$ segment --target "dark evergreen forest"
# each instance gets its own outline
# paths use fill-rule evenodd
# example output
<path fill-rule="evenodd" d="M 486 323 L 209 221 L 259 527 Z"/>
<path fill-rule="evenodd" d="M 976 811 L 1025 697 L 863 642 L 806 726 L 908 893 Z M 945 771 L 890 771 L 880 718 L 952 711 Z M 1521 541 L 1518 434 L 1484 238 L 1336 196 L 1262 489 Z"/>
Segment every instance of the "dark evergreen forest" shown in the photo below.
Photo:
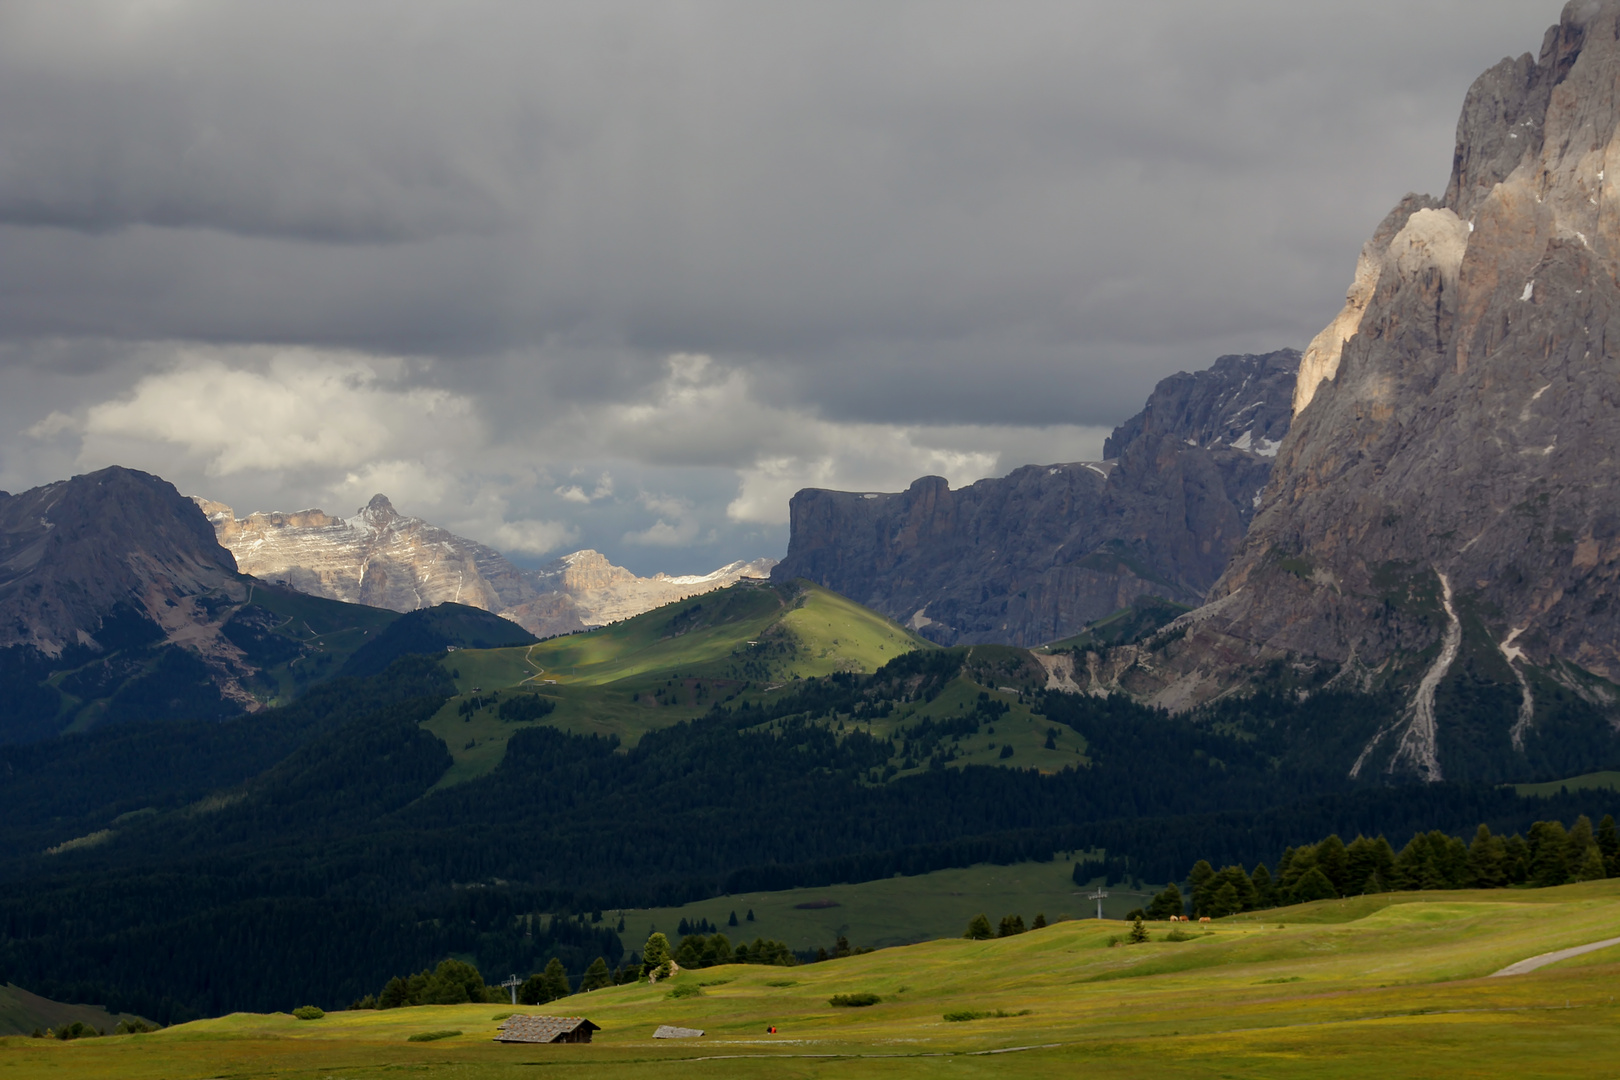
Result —
<path fill-rule="evenodd" d="M 1313 697 L 1310 716 L 1263 696 L 1194 722 L 1118 699 L 1039 694 L 1036 710 L 1085 738 L 1090 767 L 1043 775 L 1030 769 L 944 767 L 950 724 L 906 735 L 932 767 L 890 780 L 883 768 L 898 747 L 861 729 L 860 718 L 933 693 L 962 670 L 960 650 L 904 656 L 875 675 L 814 679 L 767 707 L 743 702 L 644 737 L 634 748 L 538 726 L 514 734 L 502 765 L 482 779 L 428 794 L 450 762 L 442 742 L 419 727 L 454 691 L 436 660 L 406 656 L 378 675 L 335 681 L 286 708 L 220 722 L 128 723 L 0 754 L 0 978 L 57 999 L 98 1002 L 165 1022 L 238 1009 L 283 1009 L 312 1000 L 334 1007 L 374 992 L 399 972 L 430 969 L 449 954 L 472 955 L 485 973 L 537 973 L 555 957 L 576 980 L 598 956 L 618 964 L 623 949 L 599 913 L 619 907 L 667 905 L 733 892 L 867 880 L 977 863 L 1048 859 L 1057 851 L 1104 849 L 1110 878 L 1165 883 L 1197 863 L 1248 866 L 1328 833 L 1404 838 L 1431 830 L 1525 832 L 1535 821 L 1620 812 L 1620 795 L 1605 790 L 1522 800 L 1511 789 L 1483 785 L 1355 786 L 1345 779 L 1333 746 L 1303 735 L 1334 730 L 1349 745 L 1378 721 L 1380 703 L 1344 694 Z M 67 835 L 85 839 L 43 855 Z"/>

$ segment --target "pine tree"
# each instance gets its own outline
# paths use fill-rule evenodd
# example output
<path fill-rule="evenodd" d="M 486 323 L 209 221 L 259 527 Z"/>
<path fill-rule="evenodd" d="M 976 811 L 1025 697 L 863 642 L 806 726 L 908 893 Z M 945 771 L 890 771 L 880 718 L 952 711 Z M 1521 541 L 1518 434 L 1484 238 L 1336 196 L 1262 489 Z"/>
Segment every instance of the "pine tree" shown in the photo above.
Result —
<path fill-rule="evenodd" d="M 1207 913 L 1214 918 L 1218 918 L 1233 914 L 1241 909 L 1241 901 L 1237 890 L 1231 881 L 1223 881 L 1215 891 L 1210 899 Z"/>
<path fill-rule="evenodd" d="M 1037 913 L 1031 926 L 1031 930 L 1045 928 L 1048 924 L 1044 913 Z"/>
<path fill-rule="evenodd" d="M 1571 881 L 1592 880 L 1592 876 L 1580 876 L 1587 862 L 1587 854 L 1589 850 L 1599 850 L 1590 820 L 1586 815 L 1580 815 L 1570 829 L 1567 836 L 1565 861 Z M 1601 863 L 1601 850 L 1598 857 Z"/>
<path fill-rule="evenodd" d="M 1139 915 L 1134 921 L 1132 928 L 1129 935 L 1129 941 L 1133 944 L 1146 943 L 1149 939 L 1149 933 L 1142 918 Z"/>
<path fill-rule="evenodd" d="M 746 921 L 751 922 L 755 921 L 755 915 L 753 909 L 749 908 L 747 912 Z"/>
<path fill-rule="evenodd" d="M 728 927 L 736 927 L 740 924 L 736 913 L 733 909 L 729 914 L 728 923 Z"/>
<path fill-rule="evenodd" d="M 1539 887 L 1553 886 L 1565 883 L 1569 878 L 1569 869 L 1567 860 L 1568 834 L 1560 822 L 1538 821 L 1532 825 L 1528 841 L 1530 849 L 1530 879 L 1532 884 Z"/>
<path fill-rule="evenodd" d="M 643 948 L 643 958 L 642 973 L 646 975 L 656 971 L 670 959 L 670 951 L 668 939 L 662 932 L 654 932 L 647 940 Z"/>
<path fill-rule="evenodd" d="M 1374 839 L 1359 834 L 1346 848 L 1348 874 L 1345 895 L 1351 895 L 1382 891 L 1387 888 L 1392 876 L 1394 853 L 1387 840 L 1382 835 Z"/>
<path fill-rule="evenodd" d="M 555 995 L 552 983 L 542 972 L 530 975 L 517 989 L 517 1004 L 530 1006 L 544 1004 L 554 999 Z"/>
<path fill-rule="evenodd" d="M 974 940 L 983 940 L 991 938 L 994 934 L 987 916 L 981 913 L 971 920 L 963 937 Z"/>
<path fill-rule="evenodd" d="M 1620 876 L 1620 832 L 1612 815 L 1605 815 L 1598 827 L 1596 839 L 1604 860 L 1606 877 Z"/>
<path fill-rule="evenodd" d="M 1345 895 L 1348 891 L 1350 883 L 1349 862 L 1346 846 L 1337 834 L 1332 834 L 1315 846 L 1316 865 L 1327 878 L 1339 895 Z"/>
<path fill-rule="evenodd" d="M 1525 884 L 1529 879 L 1531 871 L 1530 849 L 1527 841 L 1521 835 L 1515 834 L 1506 839 L 1504 846 L 1507 856 L 1507 873 L 1509 884 Z"/>
<path fill-rule="evenodd" d="M 1200 860 L 1192 867 L 1188 878 L 1192 896 L 1194 912 L 1198 914 L 1204 913 L 1212 890 L 1210 884 L 1215 876 L 1215 872 L 1208 860 Z"/>
<path fill-rule="evenodd" d="M 1151 901 L 1146 911 L 1147 918 L 1155 920 L 1167 920 L 1173 915 L 1181 915 L 1184 911 L 1184 902 L 1181 892 L 1175 883 L 1171 883 Z"/>
<path fill-rule="evenodd" d="M 546 981 L 551 992 L 551 1000 L 559 999 L 570 995 L 572 991 L 567 974 L 559 958 L 553 957 L 548 963 L 543 976 Z"/>
<path fill-rule="evenodd" d="M 1291 895 L 1293 888 L 1307 872 L 1315 867 L 1315 851 L 1312 845 L 1303 845 L 1297 848 L 1285 849 L 1284 858 L 1279 862 L 1278 883 L 1279 893 L 1284 896 Z"/>
<path fill-rule="evenodd" d="M 1257 865 L 1251 879 L 1255 892 L 1256 900 L 1254 905 L 1256 909 L 1266 909 L 1276 906 L 1276 897 L 1275 886 L 1270 873 L 1265 864 L 1261 863 Z"/>
<path fill-rule="evenodd" d="M 607 987 L 613 985 L 613 977 L 604 958 L 599 956 L 586 970 L 582 979 L 580 988 L 582 992 L 588 992 Z"/>
<path fill-rule="evenodd" d="M 1311 867 L 1296 883 L 1290 895 L 1291 903 L 1305 903 L 1317 900 L 1331 899 L 1337 896 L 1331 883 L 1319 868 Z"/>
<path fill-rule="evenodd" d="M 1025 932 L 1025 925 L 1020 915 L 1006 915 L 1000 921 L 996 935 L 999 939 L 1016 935 Z"/>
<path fill-rule="evenodd" d="M 1469 847 L 1468 860 L 1468 876 L 1465 883 L 1479 888 L 1495 888 L 1504 885 L 1507 880 L 1507 856 L 1506 847 L 1502 839 L 1492 835 L 1486 824 L 1480 824 Z"/>

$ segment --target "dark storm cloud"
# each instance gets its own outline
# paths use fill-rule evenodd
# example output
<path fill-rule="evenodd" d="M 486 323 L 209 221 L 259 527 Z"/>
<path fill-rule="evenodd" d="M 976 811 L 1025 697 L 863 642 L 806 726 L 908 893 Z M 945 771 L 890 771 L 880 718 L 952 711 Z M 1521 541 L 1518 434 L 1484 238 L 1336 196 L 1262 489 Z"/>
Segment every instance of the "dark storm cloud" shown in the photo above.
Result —
<path fill-rule="evenodd" d="M 0 372 L 40 406 L 6 405 L 5 481 L 50 480 L 42 432 L 84 431 L 89 408 L 133 388 L 180 348 L 219 347 L 222 364 L 266 365 L 260 345 L 423 360 L 379 375 L 379 409 L 413 388 L 454 395 L 490 436 L 484 453 L 531 454 L 534 490 L 550 492 L 571 469 L 608 470 L 619 446 L 642 445 L 651 499 L 660 463 L 736 471 L 730 485 L 880 482 L 876 471 L 825 464 L 844 441 L 893 469 L 1012 467 L 985 446 L 1052 459 L 1073 451 L 1079 425 L 1110 426 L 1134 411 L 1157 378 L 1228 352 L 1303 345 L 1338 309 L 1362 239 L 1402 193 L 1444 186 L 1456 114 L 1469 81 L 1503 55 L 1535 49 L 1559 5 L 1507 0 L 980 4 L 302 3 L 9 3 L 0 12 Z M 658 402 L 697 446 L 636 444 L 637 425 L 611 409 Z M 727 528 L 714 476 L 669 482 L 707 527 Z M 704 382 L 670 381 L 669 354 L 714 356 Z M 770 422 L 723 431 L 729 413 L 758 404 Z M 883 426 L 939 429 L 890 446 Z M 1052 430 L 1050 449 L 1007 432 Z M 968 442 L 924 453 L 948 429 Z M 18 429 L 63 414 L 21 445 Z M 572 458 L 541 430 L 571 433 Z M 575 513 L 537 500 L 527 514 Z M 236 484 L 216 469 L 193 483 Z M 964 425 L 997 426 L 977 443 Z"/>

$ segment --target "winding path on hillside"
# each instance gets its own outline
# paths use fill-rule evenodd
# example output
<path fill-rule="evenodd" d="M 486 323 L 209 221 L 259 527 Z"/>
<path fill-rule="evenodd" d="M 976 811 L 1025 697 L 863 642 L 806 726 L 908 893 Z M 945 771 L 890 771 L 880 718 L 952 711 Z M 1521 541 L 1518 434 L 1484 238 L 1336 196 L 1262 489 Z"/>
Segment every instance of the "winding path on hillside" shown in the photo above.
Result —
<path fill-rule="evenodd" d="M 1541 954 L 1519 961 L 1491 974 L 1489 977 L 1509 976 L 1527 973 L 1546 965 L 1584 954 L 1620 944 L 1620 936 L 1589 944 Z"/>

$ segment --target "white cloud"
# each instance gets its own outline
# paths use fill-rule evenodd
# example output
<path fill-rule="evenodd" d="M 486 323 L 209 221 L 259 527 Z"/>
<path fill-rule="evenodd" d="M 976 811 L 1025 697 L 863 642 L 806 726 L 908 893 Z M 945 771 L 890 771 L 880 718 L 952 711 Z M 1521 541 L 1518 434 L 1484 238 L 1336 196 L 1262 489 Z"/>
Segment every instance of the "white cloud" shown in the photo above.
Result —
<path fill-rule="evenodd" d="M 645 529 L 626 533 L 623 538 L 625 543 L 642 546 L 675 547 L 688 546 L 696 540 L 702 528 L 695 512 L 696 508 L 690 501 L 668 495 L 644 493 L 639 501 L 649 511 L 657 515 L 656 521 Z"/>
<path fill-rule="evenodd" d="M 606 399 L 559 402 L 553 388 L 520 364 L 465 361 L 405 361 L 351 352 L 191 345 L 144 348 L 139 369 L 123 384 L 14 415 L 12 428 L 33 461 L 69 462 L 77 472 L 117 463 L 162 474 L 185 491 L 221 500 L 241 512 L 312 508 L 346 516 L 381 492 L 400 510 L 515 555 L 540 557 L 576 544 L 643 561 L 639 571 L 701 572 L 730 559 L 781 555 L 791 495 L 806 486 L 861 490 L 901 490 L 921 474 L 942 474 L 956 487 L 1027 464 L 1096 458 L 1104 432 L 1083 426 L 901 425 L 829 419 L 790 395 L 771 396 L 757 375 L 731 360 L 693 353 L 668 355 L 655 378 Z M 454 393 L 435 385 L 446 380 L 464 389 Z"/>
<path fill-rule="evenodd" d="M 501 523 L 489 534 L 492 545 L 502 550 L 535 555 L 547 554 L 578 541 L 578 530 L 564 523 L 531 520 Z"/>
<path fill-rule="evenodd" d="M 730 468 L 737 477 L 738 493 L 725 509 L 729 521 L 777 525 L 788 521 L 788 501 L 797 489 L 814 486 L 861 490 L 900 490 L 920 475 L 938 474 L 957 487 L 1023 464 L 1098 458 L 1107 429 L 1075 425 L 1029 428 L 1010 425 L 895 425 L 828 420 L 809 410 L 763 401 L 747 371 L 726 367 L 710 357 L 679 353 L 668 359 L 665 376 L 641 402 L 604 408 L 597 435 L 601 451 L 623 453 L 641 462 Z M 672 525 L 656 534 L 668 538 L 678 533 Z"/>
<path fill-rule="evenodd" d="M 554 493 L 566 501 L 584 505 L 610 498 L 613 494 L 613 484 L 611 475 L 604 474 L 591 492 L 587 493 L 580 484 L 563 485 L 554 489 Z"/>
<path fill-rule="evenodd" d="M 400 385 L 401 365 L 384 359 L 305 351 L 274 351 L 260 364 L 261 351 L 247 350 L 247 365 L 232 365 L 216 351 L 183 353 L 169 369 L 141 378 L 126 397 L 90 406 L 82 424 L 89 450 L 101 441 L 131 440 L 172 444 L 203 460 L 208 476 L 226 476 L 249 470 L 276 470 L 314 466 L 344 468 L 363 467 L 413 446 L 457 441 L 454 430 L 474 422 L 472 403 L 467 398 L 436 389 Z"/>

